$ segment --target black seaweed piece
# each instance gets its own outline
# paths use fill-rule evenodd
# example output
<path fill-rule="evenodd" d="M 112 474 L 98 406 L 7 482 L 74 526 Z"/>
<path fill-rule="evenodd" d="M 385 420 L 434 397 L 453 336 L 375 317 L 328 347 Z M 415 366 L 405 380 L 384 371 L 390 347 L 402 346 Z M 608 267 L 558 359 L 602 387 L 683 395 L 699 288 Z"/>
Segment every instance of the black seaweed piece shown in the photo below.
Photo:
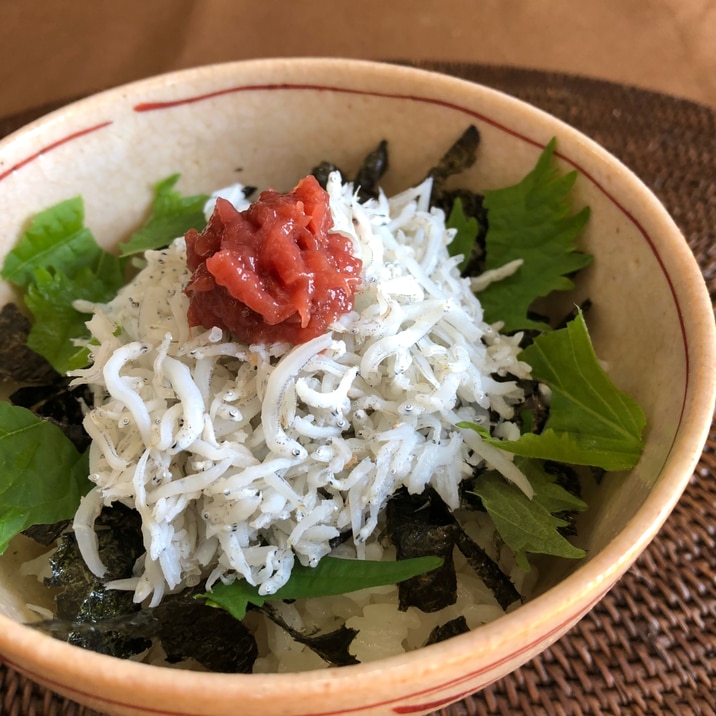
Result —
<path fill-rule="evenodd" d="M 337 536 L 330 539 L 329 542 L 329 547 L 331 551 L 347 541 L 351 538 L 353 534 L 352 530 L 349 529 L 342 532 Z"/>
<path fill-rule="evenodd" d="M 59 618 L 34 622 L 29 625 L 59 639 L 104 653 L 124 658 L 143 652 L 157 639 L 161 642 L 168 664 L 193 659 L 211 671 L 226 673 L 250 673 L 259 652 L 254 637 L 241 621 L 235 619 L 228 612 L 208 606 L 194 599 L 192 592 L 185 592 L 180 595 L 168 595 L 158 607 L 141 609 L 104 617 L 92 622 Z M 130 648 L 116 649 L 119 635 L 124 635 L 130 642 Z M 108 650 L 107 644 L 115 646 L 114 650 Z"/>
<path fill-rule="evenodd" d="M 69 642 L 101 653 L 125 658 L 145 651 L 156 637 L 160 640 L 170 663 L 192 658 L 210 670 L 232 673 L 247 673 L 251 671 L 258 652 L 254 637 L 242 623 L 223 610 L 215 609 L 195 600 L 191 591 L 166 597 L 160 605 L 152 609 L 143 609 L 133 601 L 133 592 L 104 589 L 104 581 L 130 577 L 137 559 L 144 551 L 141 530 L 141 518 L 137 512 L 119 503 L 103 510 L 95 525 L 99 544 L 100 557 L 107 568 L 107 573 L 101 580 L 91 573 L 82 559 L 73 533 L 64 533 L 60 538 L 59 547 L 51 559 L 52 576 L 44 581 L 48 586 L 61 588 L 55 599 L 58 618 L 33 625 Z"/>
<path fill-rule="evenodd" d="M 457 525 L 442 501 L 431 489 L 421 495 L 411 495 L 403 489 L 392 496 L 387 505 L 387 531 L 390 541 L 395 545 L 397 559 L 434 555 L 443 558 L 443 564 L 436 569 L 401 582 L 398 586 L 399 592 L 399 608 L 404 611 L 413 605 L 425 612 L 434 612 L 454 603 L 457 598 L 457 581 L 453 559 L 453 552 L 458 532 Z"/>
<path fill-rule="evenodd" d="M 353 654 L 348 651 L 349 647 L 358 632 L 354 629 L 342 625 L 337 629 L 330 632 L 311 634 L 306 634 L 291 627 L 281 617 L 275 609 L 268 604 L 264 604 L 261 609 L 272 621 L 282 628 L 296 641 L 308 647 L 321 657 L 326 662 L 334 666 L 345 666 L 360 663 Z"/>
<path fill-rule="evenodd" d="M 32 539 L 39 544 L 46 546 L 54 544 L 61 534 L 66 530 L 70 523 L 69 519 L 55 523 L 40 525 L 34 525 L 21 532 L 26 536 Z"/>
<path fill-rule="evenodd" d="M 444 188 L 445 181 L 451 176 L 459 173 L 471 167 L 476 162 L 477 149 L 480 142 L 480 133 L 475 125 L 470 125 L 446 152 L 435 166 L 426 174 L 433 179 L 431 198 L 431 205 L 439 204 Z"/>
<path fill-rule="evenodd" d="M 60 376 L 47 360 L 27 346 L 27 339 L 32 325 L 29 320 L 13 302 L 4 305 L 0 311 L 0 334 L 2 338 L 0 345 L 0 381 L 11 381 L 28 385 L 42 385 L 54 382 Z"/>
<path fill-rule="evenodd" d="M 105 589 L 102 581 L 89 571 L 80 554 L 74 534 L 66 531 L 60 538 L 58 548 L 50 560 L 52 575 L 44 581 L 48 586 L 61 588 L 55 597 L 58 619 L 70 622 L 95 622 L 131 614 L 139 610 L 139 605 L 134 604 L 132 592 Z M 104 509 L 97 521 L 97 533 L 100 556 L 107 569 L 104 579 L 118 579 L 130 577 L 136 560 L 144 551 L 141 535 L 139 514 L 122 506 Z M 146 638 L 118 631 L 93 629 L 70 631 L 67 637 L 68 642 L 102 653 L 120 657 L 126 657 L 145 651 L 151 644 Z"/>
<path fill-rule="evenodd" d="M 193 659 L 211 671 L 226 673 L 251 673 L 258 654 L 258 648 L 254 636 L 243 623 L 224 610 L 212 607 L 194 599 L 190 592 L 168 597 L 152 610 L 158 622 L 157 634 L 169 663 L 176 663 L 189 658 Z"/>
<path fill-rule="evenodd" d="M 436 627 L 432 630 L 425 643 L 425 646 L 432 644 L 441 642 L 453 637 L 470 631 L 469 627 L 464 616 L 459 616 L 443 624 Z"/>
<path fill-rule="evenodd" d="M 101 653 L 110 653 L 104 647 L 108 641 L 114 643 L 118 634 L 131 635 L 138 645 L 134 650 L 112 654 L 124 658 L 148 649 L 154 639 L 160 640 L 168 663 L 175 663 L 192 658 L 209 670 L 224 673 L 251 673 L 258 651 L 255 639 L 243 623 L 235 619 L 226 611 L 210 607 L 197 601 L 188 593 L 176 596 L 169 595 L 159 606 L 106 617 L 94 622 L 76 621 L 60 618 L 33 622 L 28 625 L 59 639 L 90 648 L 95 644 L 102 645 Z"/>
<path fill-rule="evenodd" d="M 354 186 L 357 187 L 359 198 L 363 201 L 372 198 L 377 198 L 379 194 L 379 187 L 380 181 L 389 167 L 388 148 L 387 140 L 382 140 L 376 148 L 365 157 L 354 179 Z"/>
<path fill-rule="evenodd" d="M 18 389 L 11 394 L 10 401 L 15 405 L 27 408 L 40 417 L 45 418 L 59 427 L 81 453 L 89 447 L 91 441 L 82 424 L 84 415 L 83 410 L 83 404 L 91 407 L 93 400 L 92 391 L 86 386 L 70 386 L 70 378 L 59 377 L 50 384 L 39 386 L 27 386 Z"/>
<path fill-rule="evenodd" d="M 344 176 L 343 172 L 333 163 L 327 161 L 323 161 L 312 169 L 310 173 L 316 178 L 321 187 L 326 188 L 329 176 L 334 171 L 338 171 L 343 176 Z"/>
<path fill-rule="evenodd" d="M 157 636 L 158 626 L 158 621 L 152 609 L 146 609 L 104 618 L 95 622 L 74 621 L 66 619 L 57 618 L 31 622 L 28 625 L 60 640 L 68 641 L 74 636 L 80 635 L 89 642 L 107 638 L 103 635 L 123 632 L 132 634 L 134 638 L 148 640 L 144 643 L 150 644 L 150 640 Z M 120 659 L 126 655 L 119 654 Z"/>
<path fill-rule="evenodd" d="M 96 521 L 95 526 L 99 544 L 99 554 L 107 570 L 105 580 L 128 578 L 132 576 L 132 570 L 137 559 L 144 551 L 141 532 L 141 518 L 137 512 L 119 503 L 115 503 L 112 507 L 104 508 Z M 61 542 L 56 553 L 51 557 L 52 576 L 46 579 L 47 586 L 60 587 L 67 586 L 80 579 L 87 578 L 88 570 L 81 556 L 73 532 L 62 534 Z"/>
<path fill-rule="evenodd" d="M 504 574 L 497 563 L 459 527 L 456 541 L 456 545 L 471 567 L 494 595 L 498 603 L 503 609 L 507 609 L 513 603 L 522 599 L 520 595 L 508 576 Z"/>

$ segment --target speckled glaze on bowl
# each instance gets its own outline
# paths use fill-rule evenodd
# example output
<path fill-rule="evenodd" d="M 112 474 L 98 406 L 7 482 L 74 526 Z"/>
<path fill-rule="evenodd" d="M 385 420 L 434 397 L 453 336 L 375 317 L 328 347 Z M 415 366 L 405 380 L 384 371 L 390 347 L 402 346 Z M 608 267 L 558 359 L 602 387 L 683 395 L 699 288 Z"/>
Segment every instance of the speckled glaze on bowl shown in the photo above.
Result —
<path fill-rule="evenodd" d="M 27 547 L 19 537 L 0 561 L 0 659 L 51 689 L 108 714 L 171 716 L 382 714 L 426 713 L 476 691 L 524 663 L 556 640 L 601 599 L 655 535 L 687 484 L 707 436 L 714 403 L 714 320 L 704 284 L 690 249 L 659 202 L 632 173 L 592 141 L 542 111 L 490 89 L 434 73 L 359 61 L 278 59 L 217 65 L 161 76 L 105 92 L 55 112 L 0 142 L 0 255 L 8 252 L 32 213 L 79 193 L 85 198 L 87 223 L 101 242 L 111 246 L 140 222 L 149 204 L 152 184 L 169 174 L 180 171 L 182 191 L 207 191 L 236 180 L 286 191 L 324 157 L 349 170 L 384 137 L 390 142 L 391 168 L 384 185 L 389 193 L 417 181 L 468 124 L 477 123 L 483 138 L 477 163 L 460 182 L 482 190 L 516 181 L 532 167 L 541 148 L 556 135 L 561 165 L 579 169 L 576 197 L 593 208 L 582 247 L 596 256 L 570 300 L 593 299 L 588 323 L 598 355 L 607 362 L 615 383 L 639 400 L 648 416 L 646 449 L 638 466 L 628 474 L 610 475 L 589 498 L 590 508 L 580 525 L 580 540 L 590 556 L 580 563 L 553 562 L 542 568 L 536 596 L 521 608 L 469 634 L 401 656 L 367 664 L 299 674 L 233 675 L 189 672 L 112 659 L 59 642 L 20 624 L 28 616 L 24 604 L 40 600 L 34 580 L 19 576 L 17 566 Z M 1 286 L 0 304 L 12 297 L 9 287 Z"/>

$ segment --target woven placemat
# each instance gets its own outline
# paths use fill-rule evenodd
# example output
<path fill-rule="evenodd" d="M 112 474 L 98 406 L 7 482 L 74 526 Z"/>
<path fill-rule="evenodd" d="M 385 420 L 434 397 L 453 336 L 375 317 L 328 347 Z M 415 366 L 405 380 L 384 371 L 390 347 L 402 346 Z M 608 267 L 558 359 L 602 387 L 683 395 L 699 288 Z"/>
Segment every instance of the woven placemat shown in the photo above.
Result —
<path fill-rule="evenodd" d="M 611 592 L 560 641 L 518 670 L 474 696 L 440 711 L 441 716 L 496 714 L 629 714 L 651 716 L 679 714 L 714 715 L 716 684 L 716 431 L 713 427 L 700 463 L 681 501 L 651 545 Z M 593 138 L 632 168 L 659 197 L 681 228 L 700 263 L 713 300 L 716 295 L 716 111 L 688 101 L 602 81 L 551 73 L 487 66 L 423 63 L 424 67 L 437 69 L 500 89 L 553 113 Z M 0 715 L 5 716 L 97 716 L 96 712 L 55 695 L 13 671 L 0 666 Z M 52 108 L 47 108 L 0 120 L 0 137 Z"/>

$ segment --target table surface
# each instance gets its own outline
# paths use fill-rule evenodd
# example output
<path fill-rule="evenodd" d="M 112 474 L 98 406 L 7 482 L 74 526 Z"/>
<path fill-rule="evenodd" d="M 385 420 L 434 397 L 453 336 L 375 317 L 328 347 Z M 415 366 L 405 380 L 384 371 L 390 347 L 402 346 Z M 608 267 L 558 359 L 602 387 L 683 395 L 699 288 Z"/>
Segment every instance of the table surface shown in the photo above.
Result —
<path fill-rule="evenodd" d="M 564 637 L 532 661 L 479 693 L 441 710 L 442 716 L 482 714 L 715 714 L 716 650 L 716 430 L 713 425 L 700 462 L 682 498 L 657 537 L 610 593 Z M 700 265 L 713 300 L 716 295 L 716 111 L 689 101 L 598 80 L 530 70 L 466 64 L 419 63 L 424 66 L 500 89 L 554 114 L 590 136 L 623 161 L 655 192 L 680 226 Z M 0 713 L 4 716 L 97 716 L 96 712 L 51 693 L 10 669 L 0 666 Z M 0 120 L 0 138 L 53 108 L 45 107 Z"/>

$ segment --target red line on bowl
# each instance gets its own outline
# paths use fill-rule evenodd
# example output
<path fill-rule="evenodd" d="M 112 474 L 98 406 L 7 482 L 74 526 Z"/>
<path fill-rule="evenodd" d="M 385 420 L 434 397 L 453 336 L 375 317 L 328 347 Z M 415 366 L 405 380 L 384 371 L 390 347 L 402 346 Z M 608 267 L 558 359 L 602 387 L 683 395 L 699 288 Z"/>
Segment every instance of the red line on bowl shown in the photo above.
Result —
<path fill-rule="evenodd" d="M 400 100 L 405 100 L 436 105 L 466 113 L 538 148 L 543 147 L 539 142 L 519 133 L 480 113 L 441 99 L 408 94 L 388 93 L 370 90 L 364 90 L 325 85 L 278 83 L 274 84 L 236 86 L 177 100 L 140 103 L 134 106 L 134 111 L 141 113 L 168 109 L 200 102 L 235 93 L 253 91 L 273 91 L 278 90 L 331 92 Z"/>
<path fill-rule="evenodd" d="M 75 132 L 55 141 L 14 165 L 0 174 L 0 181 L 9 177 L 12 173 L 33 162 L 44 154 L 46 154 L 54 149 L 86 135 L 108 126 L 113 123 L 111 119 L 106 122 L 102 122 L 86 129 L 81 129 L 77 132 Z"/>
<path fill-rule="evenodd" d="M 59 139 L 12 166 L 0 174 L 0 181 L 4 180 L 14 172 L 22 168 L 43 155 L 73 140 L 91 133 L 110 125 L 113 121 L 109 120 L 99 124 L 83 129 Z"/>

